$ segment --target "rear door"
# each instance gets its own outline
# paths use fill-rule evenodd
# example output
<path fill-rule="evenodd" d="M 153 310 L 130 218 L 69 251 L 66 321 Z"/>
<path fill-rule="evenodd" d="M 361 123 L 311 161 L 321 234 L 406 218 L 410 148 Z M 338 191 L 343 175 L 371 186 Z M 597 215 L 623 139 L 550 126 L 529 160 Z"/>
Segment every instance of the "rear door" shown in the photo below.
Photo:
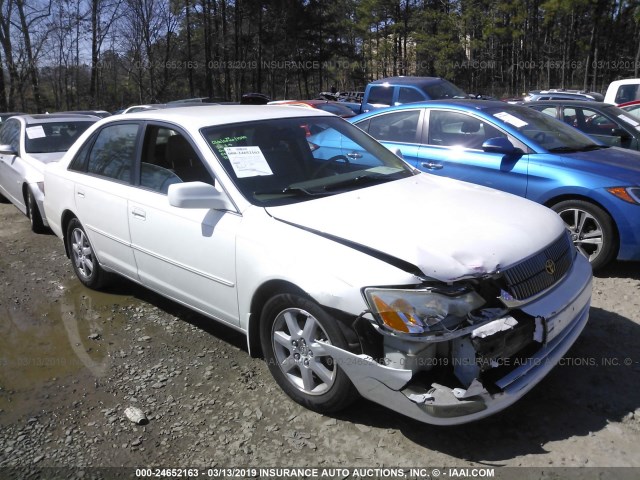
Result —
<path fill-rule="evenodd" d="M 416 108 L 381 113 L 354 124 L 382 143 L 393 152 L 400 151 L 404 160 L 411 164 L 416 165 L 419 159 L 419 152 L 422 133 L 422 121 L 424 114 L 424 109 Z"/>
<path fill-rule="evenodd" d="M 137 269 L 132 249 L 127 216 L 127 199 L 132 189 L 132 175 L 141 125 L 135 122 L 120 123 L 109 124 L 98 131 L 95 135 L 78 153 L 69 166 L 69 170 L 79 172 L 73 176 L 75 201 L 79 220 L 83 225 L 102 265 L 114 270 L 127 277 L 137 280 Z"/>

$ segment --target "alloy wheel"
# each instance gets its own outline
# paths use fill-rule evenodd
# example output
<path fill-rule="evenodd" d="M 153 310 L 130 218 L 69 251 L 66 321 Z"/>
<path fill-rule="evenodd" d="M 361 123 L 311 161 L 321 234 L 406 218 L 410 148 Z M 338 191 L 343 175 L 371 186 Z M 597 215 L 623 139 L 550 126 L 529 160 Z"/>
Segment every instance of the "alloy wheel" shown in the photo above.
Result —
<path fill-rule="evenodd" d="M 298 308 L 289 308 L 279 313 L 274 322 L 272 330 L 272 340 L 274 353 L 279 366 L 288 381 L 299 390 L 309 395 L 320 395 L 327 392 L 333 386 L 336 376 L 336 366 L 323 345 L 319 340 L 329 343 L 328 335 L 315 317 L 306 311 Z"/>
<path fill-rule="evenodd" d="M 84 231 L 81 229 L 77 228 L 72 231 L 72 237 L 71 250 L 74 263 L 79 274 L 88 279 L 90 278 L 94 270 L 94 256 L 89 242 Z"/>
<path fill-rule="evenodd" d="M 570 208 L 559 212 L 560 216 L 569 230 L 572 240 L 577 249 L 583 253 L 591 262 L 599 256 L 602 250 L 603 246 L 604 235 L 602 226 L 594 216 L 584 210 L 574 208 Z"/>

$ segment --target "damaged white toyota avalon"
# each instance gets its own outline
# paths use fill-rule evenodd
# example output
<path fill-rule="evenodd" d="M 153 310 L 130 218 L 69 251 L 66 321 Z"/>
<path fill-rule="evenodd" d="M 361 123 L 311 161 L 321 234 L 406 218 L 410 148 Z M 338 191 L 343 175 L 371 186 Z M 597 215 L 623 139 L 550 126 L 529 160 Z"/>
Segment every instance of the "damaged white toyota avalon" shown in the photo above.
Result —
<path fill-rule="evenodd" d="M 331 114 L 287 107 L 216 106 L 168 109 L 111 117 L 92 126 L 59 163 L 48 166 L 45 176 L 45 212 L 52 230 L 60 237 L 81 283 L 97 289 L 117 273 L 246 334 L 250 355 L 264 357 L 278 385 L 295 401 L 321 413 L 339 410 L 361 396 L 420 421 L 440 425 L 458 424 L 485 417 L 508 407 L 539 383 L 573 344 L 587 322 L 591 296 L 591 269 L 587 260 L 575 250 L 562 221 L 553 211 L 522 198 L 467 183 L 418 172 L 356 127 Z"/>

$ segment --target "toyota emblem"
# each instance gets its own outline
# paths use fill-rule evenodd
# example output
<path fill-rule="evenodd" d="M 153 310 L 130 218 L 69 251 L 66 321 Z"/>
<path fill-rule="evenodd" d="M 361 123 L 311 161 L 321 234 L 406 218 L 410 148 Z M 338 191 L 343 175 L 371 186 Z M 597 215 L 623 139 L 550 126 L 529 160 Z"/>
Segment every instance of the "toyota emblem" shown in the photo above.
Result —
<path fill-rule="evenodd" d="M 553 275 L 554 274 L 556 270 L 556 266 L 554 261 L 550 259 L 548 259 L 545 263 L 545 270 L 549 275 Z"/>

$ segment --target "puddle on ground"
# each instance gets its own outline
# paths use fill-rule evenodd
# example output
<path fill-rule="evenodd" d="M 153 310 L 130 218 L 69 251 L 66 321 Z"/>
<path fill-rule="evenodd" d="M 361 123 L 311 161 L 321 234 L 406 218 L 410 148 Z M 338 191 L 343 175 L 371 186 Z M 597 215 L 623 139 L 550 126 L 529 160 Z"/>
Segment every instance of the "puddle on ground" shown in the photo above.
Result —
<path fill-rule="evenodd" d="M 16 413 L 16 403 L 37 404 L 42 397 L 47 395 L 47 387 L 56 384 L 55 380 L 73 376 L 74 382 L 90 386 L 98 379 L 107 375 L 113 358 L 111 354 L 119 347 L 106 340 L 112 333 L 122 328 L 126 321 L 126 313 L 120 312 L 119 306 L 125 301 L 132 305 L 132 297 L 93 291 L 72 280 L 68 285 L 61 286 L 61 295 L 47 304 L 36 305 L 0 305 L 0 410 Z"/>

